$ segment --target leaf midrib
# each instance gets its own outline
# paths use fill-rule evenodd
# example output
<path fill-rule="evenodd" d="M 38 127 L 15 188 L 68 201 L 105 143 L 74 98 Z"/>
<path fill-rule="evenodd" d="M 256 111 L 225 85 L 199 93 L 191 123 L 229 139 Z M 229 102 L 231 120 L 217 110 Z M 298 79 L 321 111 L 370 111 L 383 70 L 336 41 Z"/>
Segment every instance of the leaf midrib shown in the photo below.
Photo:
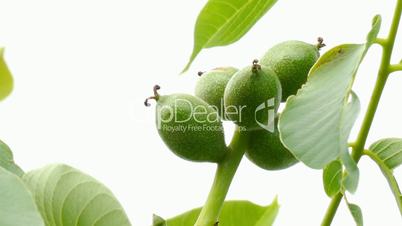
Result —
<path fill-rule="evenodd" d="M 227 24 L 231 23 L 231 20 L 236 17 L 238 13 L 248 6 L 250 3 L 254 1 L 255 0 L 248 0 L 247 3 L 243 4 L 240 8 L 237 9 L 235 13 L 226 20 L 221 27 L 217 29 L 215 33 L 209 38 L 207 40 L 203 45 L 198 48 L 197 52 L 200 52 L 201 49 L 205 48 L 209 45 L 211 40 L 214 40 L 217 35 L 227 26 Z M 222 1 L 217 1 L 220 2 Z M 258 1 L 260 0 L 256 0 Z"/>

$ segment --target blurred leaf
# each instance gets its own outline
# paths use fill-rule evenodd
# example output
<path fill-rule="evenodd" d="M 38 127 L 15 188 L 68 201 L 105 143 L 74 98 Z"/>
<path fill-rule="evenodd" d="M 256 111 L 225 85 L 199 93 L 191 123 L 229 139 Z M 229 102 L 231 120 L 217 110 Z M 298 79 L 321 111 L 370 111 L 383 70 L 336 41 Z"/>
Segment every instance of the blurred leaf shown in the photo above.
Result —
<path fill-rule="evenodd" d="M 379 33 L 381 26 L 382 20 L 381 15 L 377 15 L 373 18 L 372 23 L 372 29 L 367 36 L 367 41 L 368 45 L 372 45 L 375 41 Z"/>
<path fill-rule="evenodd" d="M 200 13 L 195 24 L 194 39 L 194 45 L 192 53 L 188 63 L 184 69 L 183 72 L 187 71 L 193 61 L 202 49 L 211 47 L 228 45 L 237 41 L 250 30 L 253 26 L 278 0 L 209 0 Z"/>
<path fill-rule="evenodd" d="M 43 226 L 45 225 L 37 208 L 30 192 L 21 179 L 16 175 L 1 167 L 0 168 L 0 226 Z"/>
<path fill-rule="evenodd" d="M 363 215 L 361 209 L 358 205 L 351 203 L 350 204 L 345 195 L 345 200 L 349 210 L 356 224 L 356 226 L 363 226 Z"/>
<path fill-rule="evenodd" d="M 11 92 L 13 89 L 13 79 L 10 71 L 4 59 L 4 48 L 1 48 L 0 46 L 0 101 L 7 97 Z"/>
<path fill-rule="evenodd" d="M 388 139 L 383 139 L 376 142 L 371 145 L 369 149 L 371 151 L 390 169 L 394 169 L 398 167 L 398 166 L 402 164 L 402 139 L 400 138 L 386 138 Z"/>
<path fill-rule="evenodd" d="M 20 167 L 14 163 L 13 154 L 9 147 L 2 141 L 0 139 L 0 167 L 2 167 L 7 170 L 21 177 L 24 173 Z"/>
<path fill-rule="evenodd" d="M 361 209 L 358 205 L 354 204 L 348 204 L 348 207 L 355 221 L 357 226 L 363 226 L 363 217 Z"/>
<path fill-rule="evenodd" d="M 321 169 L 331 162 L 341 157 L 346 167 L 352 170 L 353 166 L 349 164 L 348 160 L 347 139 L 359 109 L 359 103 L 356 97 L 351 90 L 356 73 L 363 59 L 372 43 L 373 38 L 380 26 L 378 18 L 373 26 L 366 44 L 346 44 L 338 46 L 330 50 L 322 56 L 310 71 L 307 83 L 297 92 L 296 96 L 291 96 L 288 100 L 285 108 L 280 117 L 279 126 L 282 142 L 298 159 L 311 168 Z M 348 99 L 352 94 L 352 99 L 349 104 Z M 356 182 L 355 178 L 347 183 Z M 356 184 L 352 184 L 347 185 L 353 188 Z M 356 177 L 356 171 L 352 171 Z"/>
<path fill-rule="evenodd" d="M 223 206 L 221 214 L 219 220 L 219 226 L 271 226 L 276 218 L 279 208 L 276 198 L 271 205 L 267 206 L 260 206 L 255 204 L 248 201 L 226 201 Z M 170 226 L 187 226 L 194 225 L 201 210 L 201 208 L 197 208 L 167 220 L 165 222 L 157 221 L 160 224 L 154 224 L 154 226 L 161 226 L 165 225 Z"/>
<path fill-rule="evenodd" d="M 387 139 L 382 139 L 372 144 L 369 149 L 364 151 L 364 154 L 368 156 L 378 165 L 387 181 L 390 187 L 393 194 L 401 215 L 402 215 L 402 194 L 398 184 L 393 174 L 393 169 L 399 166 L 402 162 L 402 139 L 398 138 L 385 138 Z"/>
<path fill-rule="evenodd" d="M 166 220 L 165 220 L 161 217 L 157 215 L 154 214 L 153 217 L 153 226 L 166 226 Z"/>
<path fill-rule="evenodd" d="M 47 166 L 43 168 L 26 173 L 24 179 L 34 195 L 35 201 L 42 216 L 45 221 L 46 225 L 62 225 L 66 226 L 70 225 L 83 226 L 109 226 L 113 225 L 120 226 L 127 226 L 131 225 L 123 209 L 120 204 L 109 189 L 93 178 L 69 166 L 60 164 Z"/>
<path fill-rule="evenodd" d="M 342 162 L 345 167 L 346 173 L 343 178 L 343 184 L 345 188 L 349 191 L 353 193 L 357 190 L 359 179 L 359 170 L 357 164 L 353 159 L 348 151 L 348 146 L 347 141 L 350 134 L 352 128 L 355 122 L 360 111 L 360 103 L 359 99 L 355 93 L 352 90 L 350 94 L 351 95 L 351 99 L 349 103 L 345 106 L 342 117 L 341 138 L 340 140 L 341 144 L 341 151 L 340 158 Z"/>
<path fill-rule="evenodd" d="M 324 169 L 323 174 L 324 189 L 326 193 L 329 197 L 332 197 L 341 191 L 343 170 L 342 163 L 338 160 L 336 160 L 327 165 Z"/>

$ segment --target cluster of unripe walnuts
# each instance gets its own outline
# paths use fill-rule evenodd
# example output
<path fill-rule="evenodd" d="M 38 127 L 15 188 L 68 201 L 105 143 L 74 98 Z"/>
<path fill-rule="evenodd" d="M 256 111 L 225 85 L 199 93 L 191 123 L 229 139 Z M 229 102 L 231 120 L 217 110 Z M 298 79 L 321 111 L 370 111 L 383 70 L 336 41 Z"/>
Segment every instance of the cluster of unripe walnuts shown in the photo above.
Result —
<path fill-rule="evenodd" d="M 229 120 L 234 122 L 247 136 L 246 156 L 254 163 L 260 167 L 269 170 L 285 169 L 298 162 L 281 142 L 277 127 L 278 109 L 281 102 L 285 102 L 288 97 L 295 94 L 300 87 L 306 82 L 309 71 L 320 56 L 319 50 L 324 46 L 322 38 L 318 38 L 318 44 L 314 45 L 299 41 L 287 41 L 276 45 L 267 51 L 265 55 L 259 60 L 254 60 L 251 65 L 240 70 L 232 67 L 223 67 L 199 73 L 200 77 L 195 88 L 195 96 L 184 94 L 159 95 L 157 91 L 161 88 L 157 84 L 154 88 L 154 96 L 146 98 L 145 105 L 149 107 L 148 100 L 153 99 L 157 100 L 156 113 L 156 123 L 159 134 L 167 146 L 178 156 L 191 161 L 202 162 L 212 162 L 219 163 L 229 150 L 225 142 L 222 120 Z M 262 126 L 270 123 L 271 120 L 273 130 L 268 130 Z M 272 106 L 266 106 L 268 100 L 271 100 Z"/>

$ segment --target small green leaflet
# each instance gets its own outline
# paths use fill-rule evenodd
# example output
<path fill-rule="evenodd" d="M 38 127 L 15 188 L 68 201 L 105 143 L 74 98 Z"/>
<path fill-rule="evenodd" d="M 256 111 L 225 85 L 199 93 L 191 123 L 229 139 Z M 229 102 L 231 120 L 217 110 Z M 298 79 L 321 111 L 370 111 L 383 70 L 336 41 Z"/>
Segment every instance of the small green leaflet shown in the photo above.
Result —
<path fill-rule="evenodd" d="M 361 209 L 358 205 L 354 204 L 348 204 L 348 207 L 355 221 L 357 226 L 363 226 L 363 217 Z"/>
<path fill-rule="evenodd" d="M 219 221 L 219 226 L 269 226 L 273 225 L 275 219 L 279 210 L 279 206 L 277 200 L 275 199 L 270 206 L 260 206 L 255 204 L 248 201 L 226 201 L 223 206 Z M 185 226 L 194 225 L 201 210 L 201 208 L 196 208 L 172 218 L 164 221 L 161 217 L 154 215 L 154 222 L 153 226 Z"/>
<path fill-rule="evenodd" d="M 0 101 L 1 101 L 5 98 L 12 92 L 13 88 L 13 79 L 10 71 L 4 59 L 4 48 L 1 48 L 0 46 Z"/>
<path fill-rule="evenodd" d="M 21 177 L 24 173 L 20 167 L 14 163 L 13 154 L 10 149 L 4 142 L 0 140 L 0 167 L 2 167 L 7 170 Z"/>
<path fill-rule="evenodd" d="M 401 216 L 402 214 L 402 194 L 398 184 L 393 174 L 393 169 L 394 169 L 401 165 L 402 161 L 402 138 L 385 138 L 387 139 L 382 139 L 374 143 L 370 146 L 369 150 L 364 151 L 364 154 L 370 157 L 373 161 L 377 163 L 386 179 L 392 191 L 398 206 Z"/>
<path fill-rule="evenodd" d="M 341 191 L 342 181 L 343 168 L 342 164 L 339 160 L 335 160 L 326 166 L 323 171 L 323 177 L 324 189 L 326 193 L 329 197 L 332 197 Z"/>
<path fill-rule="evenodd" d="M 351 180 L 346 182 L 345 187 L 352 191 L 356 189 L 358 176 L 357 168 L 350 161 L 350 157 L 347 148 L 347 139 L 356 117 L 359 109 L 359 103 L 357 97 L 351 90 L 355 76 L 359 66 L 378 33 L 381 22 L 381 16 L 376 16 L 373 21 L 373 26 L 367 38 L 367 43 L 363 44 L 346 44 L 338 46 L 330 50 L 322 56 L 310 71 L 307 83 L 301 88 L 295 96 L 291 96 L 288 100 L 285 108 L 280 117 L 279 124 L 279 128 L 281 135 L 281 139 L 284 144 L 298 159 L 311 168 L 321 169 L 331 162 L 341 157 L 346 168 L 349 172 Z M 348 101 L 351 96 L 351 101 Z"/>
<path fill-rule="evenodd" d="M 358 205 L 351 203 L 350 204 L 346 197 L 347 196 L 343 196 L 346 198 L 344 198 L 350 212 L 356 224 L 356 226 L 363 226 L 363 215 L 361 209 Z"/>
<path fill-rule="evenodd" d="M 279 0 L 209 0 L 200 13 L 195 24 L 193 51 L 189 60 L 182 73 L 188 70 L 191 64 L 198 54 L 205 48 L 209 48 L 219 46 L 223 46 L 231 44 L 237 41 L 248 32 L 259 19 Z"/>
<path fill-rule="evenodd" d="M 369 149 L 371 151 L 387 166 L 391 170 L 396 168 L 400 165 L 402 164 L 402 139 L 400 138 L 389 138 L 385 139 L 382 139 L 372 144 Z"/>
<path fill-rule="evenodd" d="M 33 198 L 30 192 L 23 182 L 20 177 L 9 171 L 0 166 L 0 226 L 45 226 L 40 214 L 36 206 Z"/>
<path fill-rule="evenodd" d="M 131 225 L 123 209 L 120 204 L 109 189 L 91 177 L 67 165 L 58 164 L 56 165 L 50 165 L 40 169 L 29 172 L 22 177 L 32 192 L 39 210 L 47 226 L 69 225 L 74 226 L 109 226 L 113 225 L 124 226 L 129 226 Z"/>

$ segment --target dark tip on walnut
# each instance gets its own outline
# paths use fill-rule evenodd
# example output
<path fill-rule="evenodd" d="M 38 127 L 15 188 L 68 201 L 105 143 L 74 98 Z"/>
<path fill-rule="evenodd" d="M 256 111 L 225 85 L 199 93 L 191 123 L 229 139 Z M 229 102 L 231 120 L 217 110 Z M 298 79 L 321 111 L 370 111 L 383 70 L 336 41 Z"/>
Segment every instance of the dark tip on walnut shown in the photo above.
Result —
<path fill-rule="evenodd" d="M 145 99 L 144 104 L 146 107 L 152 106 L 148 103 L 149 100 L 154 99 L 156 98 L 152 96 L 153 97 L 149 97 Z"/>
<path fill-rule="evenodd" d="M 257 71 L 261 70 L 261 65 L 257 63 L 259 62 L 258 59 L 254 59 L 252 63 L 253 65 L 252 66 L 252 70 L 253 72 L 257 72 Z"/>
<path fill-rule="evenodd" d="M 159 85 L 155 85 L 153 88 L 153 90 L 155 98 L 159 97 L 159 95 L 157 91 L 160 90 L 161 87 Z"/>
<path fill-rule="evenodd" d="M 318 37 L 317 40 L 318 42 L 316 46 L 317 46 L 318 50 L 319 50 L 327 45 L 324 43 L 324 39 L 322 37 Z"/>
<path fill-rule="evenodd" d="M 159 85 L 155 85 L 153 88 L 153 90 L 154 96 L 149 97 L 145 99 L 144 104 L 147 107 L 152 106 L 148 103 L 150 102 L 148 101 L 152 99 L 157 101 L 159 99 L 159 95 L 157 91 L 161 88 Z"/>

